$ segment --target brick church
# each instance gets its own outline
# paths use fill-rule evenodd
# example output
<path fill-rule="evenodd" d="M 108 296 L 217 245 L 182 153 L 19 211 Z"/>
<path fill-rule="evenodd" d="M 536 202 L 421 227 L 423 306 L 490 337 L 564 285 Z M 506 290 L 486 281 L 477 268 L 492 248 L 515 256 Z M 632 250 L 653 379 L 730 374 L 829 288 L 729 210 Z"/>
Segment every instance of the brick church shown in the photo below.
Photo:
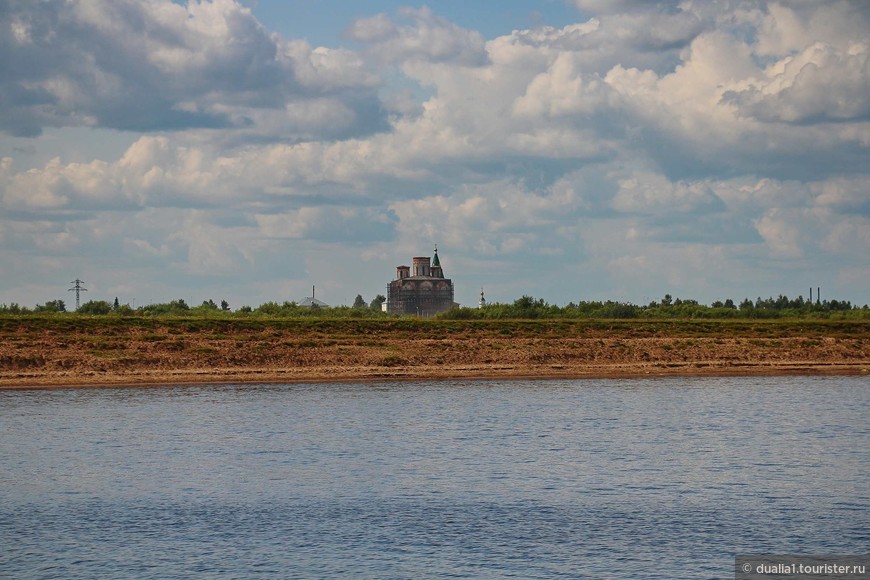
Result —
<path fill-rule="evenodd" d="M 413 270 L 407 266 L 397 266 L 397 278 L 387 285 L 387 312 L 397 314 L 408 314 L 426 317 L 448 310 L 454 306 L 454 290 L 452 280 L 444 277 L 436 246 L 432 260 L 428 257 L 413 257 Z"/>

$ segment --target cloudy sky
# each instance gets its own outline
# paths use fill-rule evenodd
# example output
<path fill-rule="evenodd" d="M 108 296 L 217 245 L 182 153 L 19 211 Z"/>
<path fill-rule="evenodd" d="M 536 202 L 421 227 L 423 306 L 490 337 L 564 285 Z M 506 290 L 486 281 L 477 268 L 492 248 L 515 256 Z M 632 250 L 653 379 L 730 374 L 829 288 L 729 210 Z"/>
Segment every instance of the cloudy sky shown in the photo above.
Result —
<path fill-rule="evenodd" d="M 30 305 L 58 298 L 74 303 L 68 282 L 81 277 L 91 298 L 140 305 L 183 298 L 191 303 L 227 299 L 232 307 L 304 298 L 316 283 L 318 297 L 331 304 L 350 304 L 358 293 L 370 301 L 414 255 L 429 255 L 436 242 L 446 275 L 455 279 L 457 301 L 474 306 L 482 286 L 490 300 L 507 302 L 527 293 L 554 303 L 605 298 L 644 303 L 667 294 L 703 301 L 803 294 L 820 285 L 823 297 L 870 303 L 870 2 L 736 0 L 704 1 L 569 0 L 433 1 L 424 6 L 396 1 L 296 0 L 0 0 L 0 302 Z"/>

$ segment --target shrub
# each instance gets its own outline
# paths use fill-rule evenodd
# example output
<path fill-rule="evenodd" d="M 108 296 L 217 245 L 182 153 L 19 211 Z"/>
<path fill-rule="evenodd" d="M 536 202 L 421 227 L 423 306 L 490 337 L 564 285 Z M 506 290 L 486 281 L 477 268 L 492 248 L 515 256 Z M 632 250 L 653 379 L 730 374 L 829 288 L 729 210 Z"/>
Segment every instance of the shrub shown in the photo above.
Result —
<path fill-rule="evenodd" d="M 91 300 L 81 305 L 77 312 L 78 314 L 97 315 L 105 315 L 111 313 L 113 309 L 111 304 L 109 302 L 101 300 Z"/>

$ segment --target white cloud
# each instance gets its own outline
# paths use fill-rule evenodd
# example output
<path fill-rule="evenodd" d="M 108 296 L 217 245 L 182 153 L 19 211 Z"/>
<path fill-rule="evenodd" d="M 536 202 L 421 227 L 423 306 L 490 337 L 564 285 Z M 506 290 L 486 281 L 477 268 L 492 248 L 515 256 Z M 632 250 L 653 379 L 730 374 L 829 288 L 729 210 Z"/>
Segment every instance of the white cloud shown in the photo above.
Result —
<path fill-rule="evenodd" d="M 757 32 L 756 51 L 761 56 L 782 56 L 802 51 L 809 45 L 823 39 L 843 50 L 852 42 L 866 39 L 870 14 L 865 3 L 840 0 L 833 2 L 780 2 L 760 3 L 762 10 L 752 10 L 751 22 Z M 744 6 L 752 6 L 753 3 L 745 3 Z M 740 8 L 745 13 L 749 11 L 745 8 Z"/>
<path fill-rule="evenodd" d="M 380 78 L 369 70 L 360 55 L 350 50 L 321 47 L 312 48 L 307 41 L 291 40 L 282 45 L 284 56 L 292 61 L 294 78 L 305 87 L 316 91 L 361 88 L 365 87 L 376 88 L 381 84 Z"/>
<path fill-rule="evenodd" d="M 529 84 L 524 95 L 513 103 L 513 114 L 518 116 L 545 117 L 555 118 L 571 115 L 590 115 L 605 104 L 606 92 L 602 82 L 595 76 L 584 78 L 580 70 L 580 64 L 574 54 L 566 52 L 559 54 L 546 72 L 538 74 Z"/>
<path fill-rule="evenodd" d="M 64 3 L 45 3 L 18 11 L 29 23 L 27 36 L 13 17 L 8 41 L 0 40 L 0 49 L 12 63 L 0 84 L 0 94 L 6 94 L 9 104 L 0 114 L 0 130 L 23 135 L 36 135 L 46 126 L 95 126 L 144 131 L 193 128 L 246 127 L 263 111 L 279 111 L 300 106 L 310 99 L 332 98 L 356 113 L 343 120 L 342 132 L 369 132 L 378 124 L 367 118 L 374 111 L 379 78 L 367 70 L 360 56 L 346 49 L 312 48 L 304 41 L 287 41 L 268 33 L 247 8 L 232 0 L 215 0 L 182 4 L 161 0 L 73 1 Z M 300 132 L 309 136 L 318 116 L 311 114 Z M 293 118 L 281 123 L 286 137 L 293 137 Z M 335 118 L 328 115 L 326 133 L 335 132 Z"/>
<path fill-rule="evenodd" d="M 62 256 L 86 275 L 111 275 L 85 269 L 88 260 L 173 298 L 186 286 L 227 289 L 242 272 L 251 282 L 233 287 L 242 302 L 246 286 L 261 300 L 305 295 L 310 276 L 326 291 L 340 293 L 348 271 L 357 283 L 381 292 L 395 264 L 438 243 L 468 303 L 483 283 L 494 300 L 532 292 L 563 303 L 586 296 L 637 300 L 667 293 L 704 299 L 785 292 L 805 272 L 837 282 L 852 296 L 869 250 L 870 176 L 865 167 L 870 138 L 866 12 L 851 3 L 774 3 L 736 0 L 724 3 L 577 2 L 581 23 L 513 31 L 490 40 L 425 8 L 356 20 L 345 33 L 363 49 L 322 47 L 272 34 L 243 6 L 231 1 L 181 3 L 149 1 L 43 3 L 0 24 L 0 48 L 9 63 L 0 94 L 11 105 L 0 112 L 0 130 L 27 136 L 53 125 L 116 127 L 137 134 L 111 155 L 41 137 L 0 140 L 0 256 L 19 279 L 43 280 L 35 270 Z M 24 166 L 26 144 L 38 149 L 40 159 L 57 158 Z M 8 280 L 0 289 L 0 301 L 21 300 Z M 51 35 L 69 51 L 48 51 Z"/>
<path fill-rule="evenodd" d="M 716 186 L 717 195 L 724 200 L 730 207 L 741 208 L 747 211 L 757 211 L 764 208 L 777 207 L 805 207 L 812 204 L 812 194 L 808 185 L 797 181 L 783 181 L 767 178 L 751 179 L 747 182 L 739 181 L 735 183 L 729 182 L 721 183 Z"/>
<path fill-rule="evenodd" d="M 220 227 L 209 221 L 208 215 L 196 210 L 188 210 L 185 214 L 181 226 L 169 236 L 169 241 L 180 241 L 186 248 L 186 260 L 174 265 L 191 273 L 209 276 L 222 275 L 237 273 L 253 262 L 255 246 L 251 242 L 249 234 L 244 229 Z"/>
<path fill-rule="evenodd" d="M 806 208 L 775 208 L 765 211 L 763 216 L 754 222 L 772 256 L 778 258 L 831 259 L 836 257 L 850 256 L 849 263 L 860 264 L 865 251 L 870 248 L 870 219 L 865 215 L 851 215 L 833 211 L 828 207 L 821 206 Z"/>
<path fill-rule="evenodd" d="M 678 0 L 659 1 L 641 0 L 573 0 L 573 3 L 579 10 L 591 12 L 598 14 L 605 13 L 615 13 L 645 11 L 656 11 L 670 8 L 673 9 L 680 3 Z"/>
<path fill-rule="evenodd" d="M 619 190 L 613 201 L 613 207 L 619 211 L 631 213 L 680 213 L 684 214 L 721 211 L 725 206 L 708 185 L 702 182 L 688 183 L 671 183 L 664 176 L 647 173 L 641 173 L 619 181 Z"/>
<path fill-rule="evenodd" d="M 609 71 L 605 79 L 618 95 L 623 107 L 645 122 L 661 128 L 666 132 L 702 145 L 715 148 L 724 140 L 731 144 L 740 139 L 745 132 L 755 130 L 754 126 L 738 123 L 734 112 L 720 104 L 723 92 L 729 87 L 740 86 L 760 73 L 753 63 L 749 46 L 720 32 L 700 34 L 684 52 L 684 61 L 673 72 L 660 77 L 651 71 L 643 71 L 616 66 Z"/>
<path fill-rule="evenodd" d="M 348 37 L 363 43 L 374 43 L 386 41 L 396 38 L 400 33 L 398 28 L 386 14 L 381 13 L 371 17 L 357 19 L 346 29 L 345 33 Z"/>
<path fill-rule="evenodd" d="M 58 208 L 64 206 L 68 201 L 68 197 L 61 192 L 66 184 L 59 159 L 55 158 L 42 170 L 32 170 L 12 176 L 4 187 L 3 200 L 4 205 L 9 209 Z"/>
<path fill-rule="evenodd" d="M 802 256 L 801 231 L 800 222 L 804 221 L 805 214 L 804 210 L 789 211 L 776 208 L 768 211 L 760 218 L 755 221 L 756 227 L 774 257 L 795 258 Z"/>
<path fill-rule="evenodd" d="M 735 104 L 741 113 L 765 121 L 779 121 L 791 123 L 805 123 L 839 121 L 870 118 L 870 43 L 853 43 L 844 52 L 827 43 L 816 42 L 796 55 L 787 57 L 769 66 L 765 72 L 765 80 L 751 83 L 750 88 L 726 92 L 724 98 L 725 102 Z"/>
<path fill-rule="evenodd" d="M 851 213 L 855 212 L 862 213 L 866 216 L 870 215 L 870 182 L 865 175 L 861 177 L 835 178 L 823 182 L 812 184 L 813 191 L 816 195 L 815 200 L 816 205 L 830 208 L 843 213 Z"/>
<path fill-rule="evenodd" d="M 389 212 L 380 212 L 371 209 L 351 207 L 304 207 L 294 211 L 283 213 L 257 214 L 253 216 L 262 235 L 269 238 L 306 239 L 324 242 L 359 241 L 373 242 L 393 238 L 393 219 Z"/>
<path fill-rule="evenodd" d="M 866 216 L 833 216 L 827 213 L 825 227 L 821 234 L 820 247 L 831 255 L 851 252 L 855 250 L 861 251 L 870 248 L 870 219 Z"/>
<path fill-rule="evenodd" d="M 348 29 L 346 33 L 352 39 L 369 45 L 368 49 L 370 53 L 383 62 L 400 62 L 408 60 L 421 60 L 433 62 L 450 62 L 466 65 L 482 64 L 484 57 L 484 40 L 480 32 L 464 29 L 437 15 L 428 7 L 416 8 L 402 8 L 398 14 L 402 19 L 409 20 L 410 24 L 395 24 L 382 14 L 374 17 L 356 21 Z"/>

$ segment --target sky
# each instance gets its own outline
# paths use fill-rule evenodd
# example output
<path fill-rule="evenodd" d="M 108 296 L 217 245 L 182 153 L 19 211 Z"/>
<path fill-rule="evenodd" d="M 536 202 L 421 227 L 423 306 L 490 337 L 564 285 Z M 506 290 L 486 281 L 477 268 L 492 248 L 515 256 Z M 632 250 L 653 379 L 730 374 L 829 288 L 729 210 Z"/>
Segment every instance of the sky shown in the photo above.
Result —
<path fill-rule="evenodd" d="M 870 303 L 870 2 L 739 0 L 699 1 L 578 0 L 434 1 L 424 5 L 392 1 L 201 0 L 0 0 L 0 302 L 30 306 L 59 298 L 74 304 L 70 280 L 85 280 L 83 299 L 115 300 L 137 306 L 182 298 L 191 304 L 227 300 L 231 307 L 304 299 L 316 284 L 317 298 L 335 306 L 383 294 L 397 267 L 437 249 L 445 274 L 454 280 L 456 301 L 474 307 L 483 288 L 489 302 L 510 302 L 526 294 L 555 304 L 608 299 L 644 304 L 667 295 L 701 301 L 803 295 L 821 287 L 821 298 Z"/>

